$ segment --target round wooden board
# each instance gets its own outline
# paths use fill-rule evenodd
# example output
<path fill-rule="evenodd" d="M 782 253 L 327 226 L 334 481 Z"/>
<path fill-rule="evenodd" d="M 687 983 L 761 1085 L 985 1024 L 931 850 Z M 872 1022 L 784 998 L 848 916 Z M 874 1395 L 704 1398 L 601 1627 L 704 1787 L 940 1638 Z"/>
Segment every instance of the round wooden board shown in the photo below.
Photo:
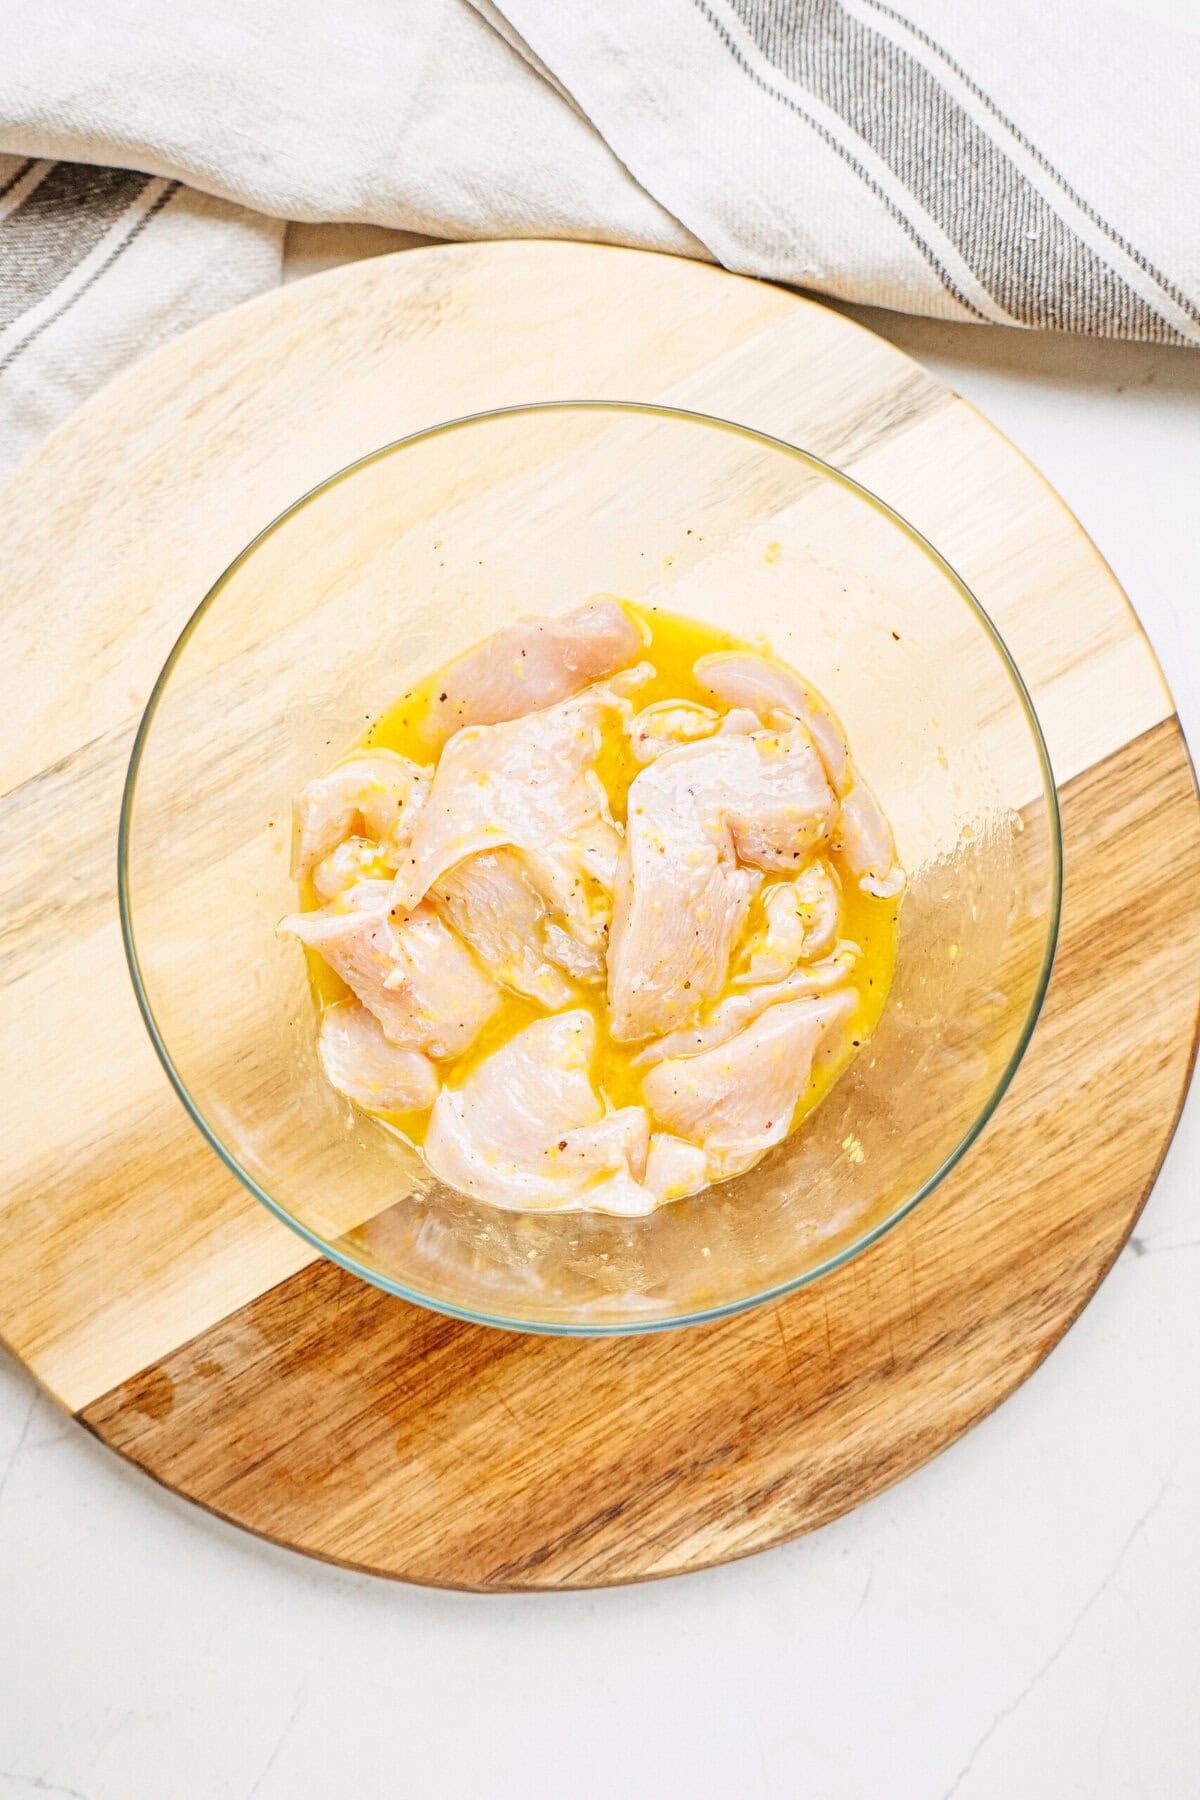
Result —
<path fill-rule="evenodd" d="M 1035 1367 L 1089 1298 L 1125 1240 L 1169 1142 L 1190 1072 L 1200 991 L 1200 807 L 1171 699 L 1123 595 L 1076 523 L 1019 454 L 974 412 L 896 350 L 830 311 L 772 287 L 678 260 L 590 245 L 506 243 L 424 249 L 341 269 L 235 310 L 151 357 L 84 407 L 0 494 L 6 573 L 0 880 L 4 889 L 6 1123 L 0 1138 L 0 1327 L 7 1343 L 63 1406 L 162 1482 L 241 1525 L 309 1553 L 410 1580 L 482 1589 L 570 1587 L 665 1575 L 762 1549 L 835 1517 L 923 1463 L 996 1405 Z M 945 1184 L 878 1247 L 808 1291 L 707 1329 L 604 1342 L 524 1337 L 456 1323 L 394 1301 L 321 1260 L 242 1191 L 204 1144 L 170 1092 L 137 1015 L 120 950 L 114 887 L 118 794 L 138 713 L 172 640 L 212 579 L 264 522 L 317 480 L 379 444 L 444 418 L 513 401 L 585 397 L 670 400 L 782 435 L 848 470 L 898 508 L 944 551 L 992 612 L 1035 694 L 1062 791 L 1067 879 L 1060 954 L 1043 1018 L 1015 1083 L 985 1135 Z"/>

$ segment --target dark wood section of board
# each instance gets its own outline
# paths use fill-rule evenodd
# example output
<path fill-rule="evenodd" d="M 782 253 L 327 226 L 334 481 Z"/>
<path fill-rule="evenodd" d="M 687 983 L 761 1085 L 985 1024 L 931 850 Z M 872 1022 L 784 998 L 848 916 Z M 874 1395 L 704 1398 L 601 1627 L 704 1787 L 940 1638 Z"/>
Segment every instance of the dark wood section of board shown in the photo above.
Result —
<path fill-rule="evenodd" d="M 1059 957 L 1041 1025 L 999 1117 L 944 1186 L 873 1250 L 807 1291 L 722 1324 L 654 1337 L 599 1342 L 525 1337 L 454 1323 L 389 1298 L 321 1261 L 89 1406 L 81 1416 L 94 1432 L 156 1477 L 241 1525 L 314 1554 L 420 1581 L 482 1589 L 591 1585 L 655 1576 L 760 1549 L 826 1522 L 921 1465 L 994 1407 L 1043 1357 L 1086 1301 L 1133 1223 L 1173 1128 L 1193 1058 L 1200 951 L 1200 853 L 1193 774 L 1177 722 L 1169 720 L 1069 784 L 1065 791 L 1066 899 Z M 1078 1180 L 1080 1131 L 1090 1134 L 1087 1181 Z"/>

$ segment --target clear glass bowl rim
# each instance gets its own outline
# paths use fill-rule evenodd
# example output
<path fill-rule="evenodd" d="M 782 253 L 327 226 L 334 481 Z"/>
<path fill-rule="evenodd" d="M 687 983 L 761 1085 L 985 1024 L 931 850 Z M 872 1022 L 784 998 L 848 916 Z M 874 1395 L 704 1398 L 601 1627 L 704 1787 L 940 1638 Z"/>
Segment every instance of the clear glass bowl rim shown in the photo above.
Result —
<path fill-rule="evenodd" d="M 270 521 L 222 571 L 190 616 L 171 649 L 150 694 L 135 735 L 123 790 L 118 833 L 118 900 L 122 940 L 137 1003 L 155 1051 L 184 1108 L 217 1156 L 256 1199 L 319 1253 L 361 1279 L 399 1299 L 464 1322 L 534 1335 L 600 1338 L 643 1335 L 726 1319 L 804 1288 L 866 1251 L 911 1213 L 957 1165 L 986 1126 L 1010 1086 L 1036 1027 L 1052 971 L 1061 920 L 1063 862 L 1060 806 L 1047 746 L 1030 694 L 1007 645 L 983 605 L 938 549 L 879 495 L 815 454 L 758 429 L 702 412 L 654 402 L 564 399 L 523 403 L 478 411 L 410 433 L 362 456 L 316 484 Z M 130 901 L 128 856 L 133 808 L 141 759 L 154 718 L 174 669 L 195 630 L 227 584 L 261 544 L 318 497 L 365 468 L 407 448 L 490 420 L 570 411 L 648 415 L 711 426 L 796 459 L 866 500 L 897 527 L 941 570 L 977 618 L 1005 666 L 1026 717 L 1041 768 L 1051 839 L 1051 886 L 1049 918 L 1038 975 L 1014 1050 L 968 1130 L 931 1175 L 886 1217 L 836 1253 L 800 1275 L 745 1298 L 667 1318 L 616 1323 L 566 1323 L 516 1319 L 455 1306 L 404 1286 L 335 1247 L 270 1195 L 242 1165 L 204 1115 L 175 1064 L 155 1018 L 141 973 Z"/>

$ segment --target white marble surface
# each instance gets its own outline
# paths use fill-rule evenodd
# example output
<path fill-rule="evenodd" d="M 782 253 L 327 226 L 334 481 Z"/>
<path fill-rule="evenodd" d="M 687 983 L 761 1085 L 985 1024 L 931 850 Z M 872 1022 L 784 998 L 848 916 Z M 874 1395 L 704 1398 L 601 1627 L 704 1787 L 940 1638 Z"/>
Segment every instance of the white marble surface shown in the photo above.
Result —
<path fill-rule="evenodd" d="M 492 1600 L 409 1589 L 337 1571 L 253 1541 L 155 1487 L 57 1413 L 13 1362 L 0 1355 L 0 1798 L 67 1794 L 92 1800 L 480 1800 L 567 1795 L 573 1800 L 726 1800 L 1193 1800 L 1200 1791 L 1200 1303 L 1200 1108 L 1194 1096 L 1134 1240 L 1076 1327 L 1033 1379 L 992 1418 L 919 1475 L 818 1535 L 746 1563 L 635 1590 Z M 1072 505 L 1126 586 L 1156 644 L 1194 742 L 1200 742 L 1200 354 L 1064 341 L 860 314 L 975 402 L 1031 456 Z M 293 247 L 293 271 L 391 246 L 389 233 L 303 230 Z"/>

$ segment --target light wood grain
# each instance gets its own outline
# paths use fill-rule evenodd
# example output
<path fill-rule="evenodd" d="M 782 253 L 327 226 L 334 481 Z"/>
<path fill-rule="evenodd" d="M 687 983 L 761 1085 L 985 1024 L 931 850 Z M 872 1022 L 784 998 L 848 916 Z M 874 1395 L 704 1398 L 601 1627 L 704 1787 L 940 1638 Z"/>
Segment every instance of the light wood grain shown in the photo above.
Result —
<path fill-rule="evenodd" d="M 391 1573 L 474 1586 L 555 1585 L 657 1574 L 757 1548 L 831 1516 L 917 1464 L 1002 1398 L 1062 1330 L 1117 1252 L 1169 1138 L 1195 1041 L 1197 981 L 1196 795 L 1169 696 L 1125 598 L 1077 525 L 1028 464 L 978 416 L 902 355 L 839 316 L 774 288 L 669 258 L 569 244 L 440 247 L 339 270 L 218 319 L 137 367 L 80 411 L 0 495 L 6 562 L 6 688 L 0 722 L 0 876 L 6 1002 L 0 1028 L 8 1101 L 0 1147 L 0 1334 L 58 1399 L 165 1481 L 280 1541 Z M 455 1326 L 390 1302 L 327 1266 L 242 1192 L 195 1133 L 168 1089 L 138 1019 L 119 948 L 114 887 L 118 795 L 137 714 L 170 644 L 209 582 L 265 520 L 344 461 L 437 419 L 512 401 L 562 397 L 658 398 L 736 418 L 824 455 L 882 494 L 940 546 L 998 622 L 1032 689 L 1067 798 L 1068 899 L 1064 945 L 1048 1011 L 1012 1095 L 960 1172 L 883 1245 L 809 1293 L 724 1326 L 661 1340 L 608 1344 L 538 1342 Z"/>

